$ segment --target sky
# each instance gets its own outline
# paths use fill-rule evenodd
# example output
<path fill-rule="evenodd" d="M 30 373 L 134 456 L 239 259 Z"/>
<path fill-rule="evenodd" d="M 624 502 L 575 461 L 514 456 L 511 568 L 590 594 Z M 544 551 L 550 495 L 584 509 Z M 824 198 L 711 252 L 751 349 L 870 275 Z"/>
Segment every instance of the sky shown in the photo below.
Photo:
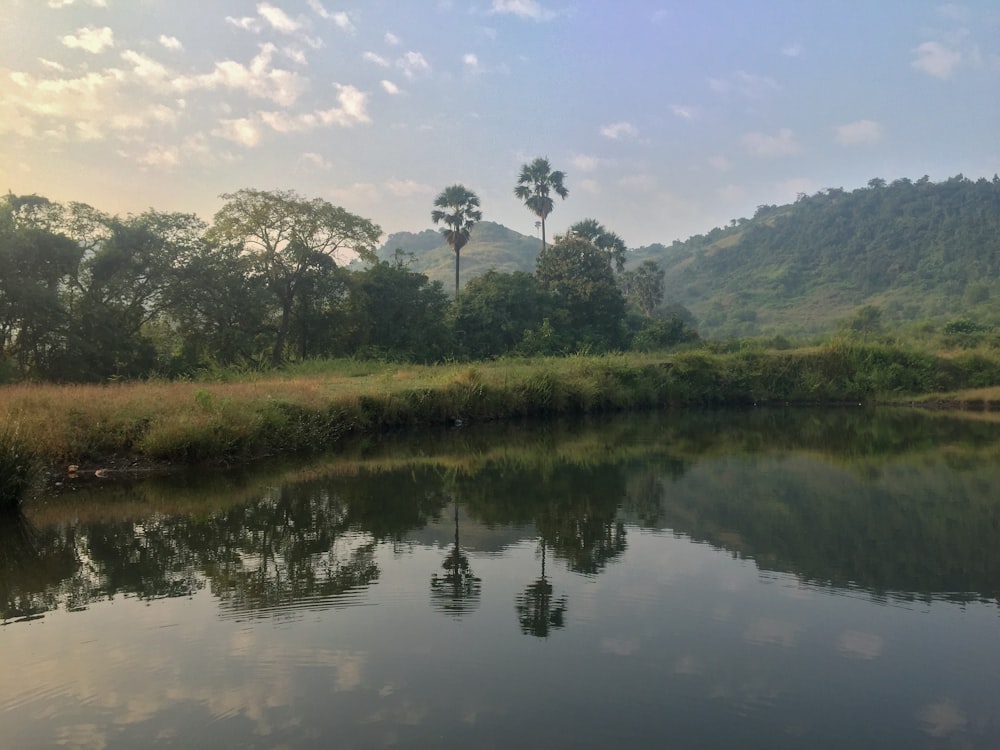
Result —
<path fill-rule="evenodd" d="M 294 190 L 307 198 L 321 198 L 375 222 L 387 233 L 428 229 L 434 196 L 458 182 L 479 194 L 484 218 L 534 236 L 536 218 L 512 194 L 521 166 L 542 155 L 566 175 L 567 200 L 558 200 L 545 228 L 549 238 L 583 218 L 595 218 L 633 247 L 681 240 L 753 213 L 760 204 L 782 204 L 827 188 L 855 189 L 872 179 L 988 177 L 1000 171 L 1000 5 L 993 0 L 946 3 L 909 0 L 27 0 L 0 0 L 0 191 L 82 202 L 121 216 L 148 210 L 194 213 L 208 222 L 224 202 L 220 196 L 243 188 Z"/>

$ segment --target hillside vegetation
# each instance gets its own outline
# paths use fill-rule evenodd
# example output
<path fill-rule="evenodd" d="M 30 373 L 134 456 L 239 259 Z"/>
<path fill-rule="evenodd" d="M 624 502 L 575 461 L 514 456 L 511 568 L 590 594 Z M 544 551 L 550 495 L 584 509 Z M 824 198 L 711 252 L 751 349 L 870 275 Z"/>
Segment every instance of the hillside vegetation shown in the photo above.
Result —
<path fill-rule="evenodd" d="M 895 330 L 920 327 L 941 330 L 949 324 L 984 329 L 1000 323 L 996 301 L 1000 295 L 1000 179 L 972 181 L 959 175 L 942 182 L 876 179 L 852 191 L 832 187 L 784 206 L 760 205 L 753 216 L 670 245 L 654 244 L 629 251 L 627 267 L 633 269 L 650 259 L 665 269 L 665 305 L 681 305 L 693 313 L 699 333 L 706 338 L 785 335 L 806 336 L 830 332 L 864 314 L 880 328 Z M 502 272 L 533 271 L 540 245 L 539 241 L 485 220 L 477 226 L 462 257 L 464 283 L 492 268 Z M 413 255 L 410 268 L 446 285 L 453 274 L 453 255 L 439 233 L 431 231 L 392 234 L 378 254 L 390 259 L 396 249 Z M 626 235 L 628 227 L 615 227 Z"/>
<path fill-rule="evenodd" d="M 468 244 L 462 251 L 462 286 L 475 277 L 492 270 L 502 273 L 511 273 L 515 271 L 532 272 L 541 247 L 540 239 L 523 235 L 500 224 L 489 221 L 481 221 L 475 226 Z M 409 270 L 427 275 L 432 281 L 441 281 L 446 288 L 451 286 L 454 276 L 455 256 L 439 231 L 428 229 L 418 233 L 402 232 L 390 234 L 377 253 L 380 260 L 393 261 L 397 250 L 412 257 L 405 259 Z"/>
<path fill-rule="evenodd" d="M 1000 292 L 1000 179 L 971 181 L 959 175 L 941 183 L 902 179 L 888 184 L 876 178 L 867 187 L 849 191 L 828 189 L 785 206 L 760 206 L 754 217 L 668 247 L 650 246 L 632 253 L 633 262 L 653 258 L 666 270 L 666 299 L 685 305 L 695 314 L 701 334 L 712 337 L 769 334 L 805 334 L 832 329 L 866 305 L 879 308 L 882 326 L 896 328 L 917 324 L 939 327 L 963 317 L 986 327 L 1000 322 L 995 302 Z"/>

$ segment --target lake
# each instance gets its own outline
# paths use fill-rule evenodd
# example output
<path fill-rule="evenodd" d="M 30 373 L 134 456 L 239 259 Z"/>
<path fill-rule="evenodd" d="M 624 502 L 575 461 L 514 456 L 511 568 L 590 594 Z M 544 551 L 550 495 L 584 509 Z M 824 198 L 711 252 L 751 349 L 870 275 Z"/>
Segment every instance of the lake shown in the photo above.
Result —
<path fill-rule="evenodd" d="M 435 430 L 348 444 L 335 455 L 135 482 L 80 478 L 0 522 L 0 745 L 13 748 L 306 748 L 550 748 L 555 747 L 1000 748 L 1000 426 L 986 415 L 948 416 L 904 410 L 761 409 L 752 411 L 669 413 Z"/>

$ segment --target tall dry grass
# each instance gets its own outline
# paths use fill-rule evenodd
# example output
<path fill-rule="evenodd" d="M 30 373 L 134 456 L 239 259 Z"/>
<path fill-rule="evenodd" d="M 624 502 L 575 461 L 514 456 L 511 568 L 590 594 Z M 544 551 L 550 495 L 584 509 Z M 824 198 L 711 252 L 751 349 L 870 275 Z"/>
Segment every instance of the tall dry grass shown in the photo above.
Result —
<path fill-rule="evenodd" d="M 234 460 L 330 447 L 350 433 L 371 433 L 412 425 L 499 419 L 519 416 L 610 411 L 645 408 L 736 405 L 773 401 L 851 401 L 908 398 L 933 391 L 1000 386 L 1000 354 L 981 351 L 952 359 L 895 347 L 839 342 L 803 350 L 712 353 L 705 351 L 525 359 L 433 366 L 366 365 L 362 367 L 317 362 L 270 377 L 256 376 L 241 382 L 152 382 L 95 386 L 20 385 L 0 387 L 0 417 L 17 424 L 20 444 L 52 466 L 119 459 L 188 463 Z"/>

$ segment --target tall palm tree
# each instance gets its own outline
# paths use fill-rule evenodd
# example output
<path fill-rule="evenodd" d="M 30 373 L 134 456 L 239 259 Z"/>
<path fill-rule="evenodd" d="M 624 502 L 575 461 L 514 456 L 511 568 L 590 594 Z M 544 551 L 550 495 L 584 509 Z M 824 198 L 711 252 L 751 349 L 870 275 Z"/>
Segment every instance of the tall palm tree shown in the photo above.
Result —
<path fill-rule="evenodd" d="M 547 158 L 539 157 L 529 164 L 523 165 L 514 190 L 515 196 L 522 201 L 528 209 L 540 218 L 541 226 L 542 250 L 546 248 L 545 221 L 554 207 L 553 193 L 564 199 L 568 196 L 568 191 L 564 184 L 565 174 L 561 171 L 553 171 Z"/>
<path fill-rule="evenodd" d="M 480 201 L 476 194 L 461 184 L 455 184 L 445 189 L 436 197 L 431 217 L 434 224 L 443 223 L 442 233 L 455 254 L 455 293 L 457 301 L 459 293 L 459 271 L 461 250 L 469 241 L 472 229 L 477 222 L 481 220 Z"/>

